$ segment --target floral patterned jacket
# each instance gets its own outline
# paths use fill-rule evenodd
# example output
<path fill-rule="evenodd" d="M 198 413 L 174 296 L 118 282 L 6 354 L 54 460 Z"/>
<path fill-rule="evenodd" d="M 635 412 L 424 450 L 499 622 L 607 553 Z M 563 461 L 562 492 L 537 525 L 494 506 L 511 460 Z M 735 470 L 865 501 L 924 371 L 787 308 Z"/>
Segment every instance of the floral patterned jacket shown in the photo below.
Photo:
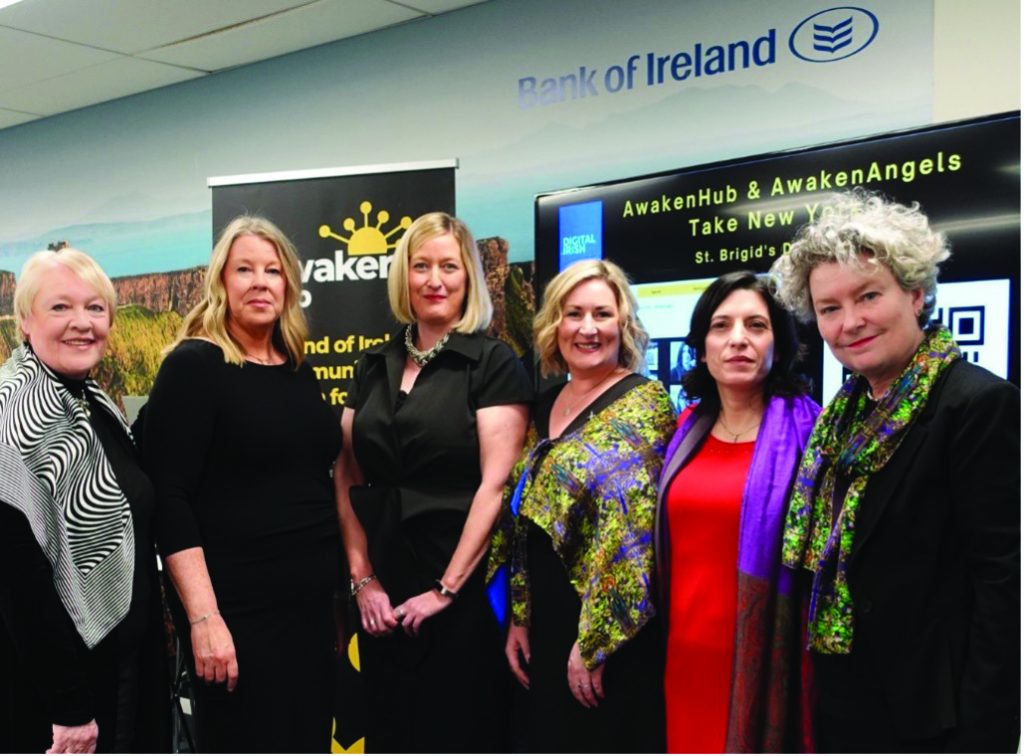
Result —
<path fill-rule="evenodd" d="M 490 579 L 501 564 L 509 564 L 513 622 L 528 627 L 530 614 L 529 577 L 525 568 L 527 519 L 542 528 L 550 537 L 582 602 L 577 642 L 585 665 L 592 670 L 632 637 L 654 616 L 652 576 L 654 571 L 653 528 L 659 478 L 666 448 L 676 426 L 676 413 L 661 383 L 650 381 L 634 387 L 602 411 L 593 414 L 581 428 L 552 440 L 539 441 L 535 427 L 530 429 L 525 452 L 514 467 L 505 490 L 502 513 L 493 541 L 488 573 Z"/>

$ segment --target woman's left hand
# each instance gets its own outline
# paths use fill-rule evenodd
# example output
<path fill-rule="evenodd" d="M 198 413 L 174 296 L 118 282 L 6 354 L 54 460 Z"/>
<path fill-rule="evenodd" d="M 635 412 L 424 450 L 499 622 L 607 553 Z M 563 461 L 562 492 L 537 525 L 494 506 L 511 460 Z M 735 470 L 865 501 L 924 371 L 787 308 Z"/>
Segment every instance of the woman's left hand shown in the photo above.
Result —
<path fill-rule="evenodd" d="M 412 597 L 394 609 L 395 614 L 400 620 L 403 630 L 410 636 L 417 636 L 423 621 L 433 616 L 449 606 L 453 602 L 452 598 L 442 597 L 436 590 L 430 590 Z"/>
<path fill-rule="evenodd" d="M 573 646 L 571 650 L 567 667 L 567 677 L 571 693 L 585 708 L 596 708 L 604 696 L 602 679 L 603 675 L 604 664 L 597 665 L 593 670 L 588 670 L 584 664 L 577 641 Z"/>

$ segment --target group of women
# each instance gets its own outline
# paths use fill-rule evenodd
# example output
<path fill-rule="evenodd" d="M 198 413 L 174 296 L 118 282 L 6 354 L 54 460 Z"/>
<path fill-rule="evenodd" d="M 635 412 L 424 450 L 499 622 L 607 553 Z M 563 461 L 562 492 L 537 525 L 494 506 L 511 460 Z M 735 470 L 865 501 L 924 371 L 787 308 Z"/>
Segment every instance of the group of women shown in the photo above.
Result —
<path fill-rule="evenodd" d="M 173 587 L 166 594 L 194 681 L 199 750 L 211 752 L 330 752 L 336 626 L 333 599 L 347 564 L 366 696 L 366 748 L 374 752 L 546 752 L 1014 751 L 1020 712 L 1019 391 L 964 359 L 946 328 L 932 324 L 938 266 L 950 253 L 921 212 L 858 190 L 837 197 L 774 265 L 772 279 L 741 271 L 712 282 L 695 306 L 687 342 L 698 362 L 683 378 L 689 405 L 679 417 L 661 383 L 643 377 L 647 340 L 624 271 L 607 260 L 577 262 L 550 281 L 534 326 L 541 375 L 562 377 L 536 398 L 526 369 L 506 344 L 485 335 L 492 310 L 476 245 L 464 223 L 441 212 L 421 216 L 402 237 L 389 273 L 388 298 L 400 327 L 385 343 L 361 355 L 339 428 L 304 358 L 298 258 L 288 239 L 269 221 L 244 216 L 229 224 L 214 247 L 203 295 L 165 357 L 148 402 L 132 430 L 90 375 L 102 357 L 116 305 L 110 281 L 89 257 L 75 250 L 39 253 L 25 265 L 15 295 L 16 322 L 24 341 L 0 371 L 0 556 L 13 579 L 0 580 L 0 653 L 6 654 L 5 751 L 167 751 L 170 746 L 155 541 Z M 822 412 L 797 369 L 802 353 L 790 310 L 811 320 L 850 376 Z M 504 599 L 512 612 L 505 628 L 491 610 Z"/>

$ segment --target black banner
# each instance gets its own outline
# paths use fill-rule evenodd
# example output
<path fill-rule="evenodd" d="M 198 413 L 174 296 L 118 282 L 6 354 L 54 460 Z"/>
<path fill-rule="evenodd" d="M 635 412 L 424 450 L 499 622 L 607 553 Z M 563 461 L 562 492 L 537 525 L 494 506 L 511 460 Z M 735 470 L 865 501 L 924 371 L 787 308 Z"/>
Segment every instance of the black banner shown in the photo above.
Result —
<path fill-rule="evenodd" d="M 394 171 L 309 178 L 301 178 L 303 173 L 270 175 L 266 181 L 259 177 L 238 177 L 236 184 L 229 179 L 212 179 L 214 239 L 233 218 L 244 213 L 265 216 L 281 228 L 297 247 L 302 267 L 304 309 L 312 331 L 306 353 L 322 385 L 325 398 L 339 415 L 358 354 L 368 347 L 386 339 L 395 326 L 387 301 L 386 278 L 395 246 L 412 220 L 425 212 L 442 211 L 454 214 L 455 197 L 454 162 L 451 167 L 415 169 L 396 166 Z"/>

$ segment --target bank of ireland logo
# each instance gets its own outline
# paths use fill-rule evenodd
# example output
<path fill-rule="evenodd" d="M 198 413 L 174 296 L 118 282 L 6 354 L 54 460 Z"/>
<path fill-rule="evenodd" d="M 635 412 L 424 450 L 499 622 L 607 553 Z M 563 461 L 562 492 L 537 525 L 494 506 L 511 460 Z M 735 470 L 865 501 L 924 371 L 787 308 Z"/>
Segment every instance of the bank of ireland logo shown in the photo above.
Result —
<path fill-rule="evenodd" d="M 797 57 L 808 62 L 819 63 L 836 62 L 853 56 L 865 49 L 875 40 L 879 30 L 879 19 L 867 9 L 850 6 L 841 6 L 821 11 L 801 21 L 790 35 L 789 46 L 792 53 Z"/>

